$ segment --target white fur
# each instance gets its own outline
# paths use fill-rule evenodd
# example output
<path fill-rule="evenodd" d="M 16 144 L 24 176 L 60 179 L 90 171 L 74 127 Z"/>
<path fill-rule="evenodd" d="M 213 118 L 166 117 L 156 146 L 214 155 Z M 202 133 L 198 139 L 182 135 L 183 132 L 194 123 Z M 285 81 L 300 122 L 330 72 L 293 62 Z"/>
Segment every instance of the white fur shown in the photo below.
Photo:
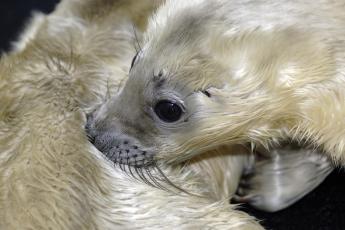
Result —
<path fill-rule="evenodd" d="M 162 166 L 169 178 L 187 190 L 205 196 L 203 197 L 191 196 L 178 191 L 168 192 L 158 189 L 135 180 L 111 164 L 88 141 L 84 130 L 85 115 L 107 99 L 107 93 L 112 94 L 116 93 L 122 82 L 127 76 L 130 60 L 134 53 L 133 21 L 138 30 L 145 28 L 145 19 L 155 7 L 151 1 L 129 1 L 125 3 L 121 1 L 90 0 L 86 1 L 66 1 L 61 2 L 51 16 L 40 16 L 40 21 L 33 20 L 32 31 L 23 36 L 15 51 L 2 57 L 0 64 L 0 206 L 0 229 L 197 229 L 263 229 L 260 225 L 251 217 L 229 205 L 227 199 L 222 202 L 215 200 L 216 193 L 205 179 L 189 170 L 181 171 L 180 167 L 174 168 Z M 228 194 L 233 193 L 240 174 L 235 166 L 234 175 L 228 175 L 229 180 L 234 176 L 235 184 L 225 188 Z M 229 155 L 229 162 L 237 162 Z M 245 161 L 243 155 L 238 161 Z"/>
<path fill-rule="evenodd" d="M 183 1 L 167 1 L 151 20 L 144 39 L 143 52 L 130 74 L 129 80 L 119 96 L 117 105 L 112 105 L 107 113 L 115 116 L 122 116 L 120 109 L 128 101 L 124 100 L 131 88 L 144 89 L 144 93 L 132 99 L 134 105 L 146 103 L 152 109 L 155 102 L 170 97 L 184 105 L 186 109 L 184 118 L 172 124 L 163 123 L 152 114 L 153 126 L 158 134 L 151 134 L 158 144 L 152 154 L 157 158 L 175 162 L 183 161 L 203 152 L 221 145 L 252 142 L 268 147 L 272 144 L 288 139 L 294 139 L 303 143 L 311 144 L 323 150 L 337 162 L 342 163 L 345 158 L 345 127 L 344 92 L 345 34 L 343 28 L 345 17 L 343 13 L 345 9 L 342 1 L 257 1 L 251 0 L 245 1 L 235 0 L 231 1 L 213 0 Z M 154 80 L 152 73 L 163 69 L 167 74 L 162 77 L 167 80 L 163 90 L 170 94 L 160 94 L 163 89 L 154 89 L 151 85 Z M 209 98 L 202 94 L 203 89 L 213 95 Z M 189 122 L 184 122 L 187 116 Z"/>

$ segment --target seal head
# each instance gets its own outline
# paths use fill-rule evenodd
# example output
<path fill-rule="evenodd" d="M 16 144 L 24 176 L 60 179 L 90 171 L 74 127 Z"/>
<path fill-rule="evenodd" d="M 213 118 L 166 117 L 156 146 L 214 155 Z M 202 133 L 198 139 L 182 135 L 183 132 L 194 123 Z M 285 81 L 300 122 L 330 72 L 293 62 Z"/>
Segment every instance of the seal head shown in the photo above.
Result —
<path fill-rule="evenodd" d="M 283 20 L 278 14 L 276 20 L 278 26 L 265 27 L 263 21 L 268 20 L 273 21 L 263 14 L 261 20 L 252 20 L 253 25 L 245 21 L 240 21 L 229 13 L 237 7 L 222 1 L 199 1 L 168 1 L 151 21 L 140 51 L 133 60 L 128 80 L 120 92 L 95 112 L 89 122 L 89 134 L 98 148 L 114 161 L 125 164 L 144 165 L 154 159 L 164 159 L 170 162 L 179 162 L 187 160 L 195 155 L 224 145 L 254 142 L 265 146 L 272 141 L 277 142 L 289 135 L 289 130 L 296 126 L 299 112 L 299 90 L 305 84 L 306 79 L 321 80 L 329 71 L 324 47 L 308 32 L 308 27 L 302 30 L 294 29 L 290 26 L 283 27 L 279 20 Z"/>

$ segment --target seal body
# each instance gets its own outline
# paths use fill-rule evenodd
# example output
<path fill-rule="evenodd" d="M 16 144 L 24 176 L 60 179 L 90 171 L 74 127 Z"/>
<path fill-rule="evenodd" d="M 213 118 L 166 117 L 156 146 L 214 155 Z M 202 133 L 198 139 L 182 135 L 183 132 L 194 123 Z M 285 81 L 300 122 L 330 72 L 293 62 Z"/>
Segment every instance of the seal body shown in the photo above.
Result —
<path fill-rule="evenodd" d="M 168 0 L 151 19 L 140 50 L 133 61 L 128 81 L 118 95 L 93 114 L 91 122 L 95 145 L 114 156 L 114 161 L 135 165 L 144 165 L 153 159 L 163 159 L 171 163 L 181 162 L 208 150 L 224 145 L 243 143 L 252 143 L 264 146 L 290 139 L 309 144 L 324 151 L 336 162 L 343 163 L 345 158 L 345 109 L 343 105 L 345 100 L 345 67 L 345 31 L 343 27 L 345 23 L 345 6 L 342 1 L 253 1 L 198 0 L 186 1 L 180 0 L 172 1 Z M 128 144 L 127 154 L 125 146 L 118 149 L 111 148 L 116 140 L 121 145 Z"/>

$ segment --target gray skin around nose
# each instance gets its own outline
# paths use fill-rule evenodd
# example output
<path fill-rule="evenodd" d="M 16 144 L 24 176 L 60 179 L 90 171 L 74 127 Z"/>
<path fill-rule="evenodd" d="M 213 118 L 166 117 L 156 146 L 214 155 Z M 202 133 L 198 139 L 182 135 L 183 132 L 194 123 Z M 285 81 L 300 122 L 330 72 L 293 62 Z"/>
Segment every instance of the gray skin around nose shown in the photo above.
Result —
<path fill-rule="evenodd" d="M 91 116 L 88 116 L 87 123 L 85 129 L 91 143 L 111 161 L 115 163 L 133 166 L 140 167 L 146 166 L 153 162 L 153 155 L 150 150 L 139 146 L 137 142 L 124 134 L 119 133 L 114 130 L 110 129 L 95 128 L 95 123 Z"/>

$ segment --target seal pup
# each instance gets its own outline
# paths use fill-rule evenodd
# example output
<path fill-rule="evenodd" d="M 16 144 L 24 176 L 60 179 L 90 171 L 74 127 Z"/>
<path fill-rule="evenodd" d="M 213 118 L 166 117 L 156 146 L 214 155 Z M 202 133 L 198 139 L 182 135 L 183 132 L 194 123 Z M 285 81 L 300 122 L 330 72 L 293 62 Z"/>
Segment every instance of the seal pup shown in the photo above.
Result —
<path fill-rule="evenodd" d="M 88 140 L 85 134 L 85 114 L 107 98 L 107 91 L 116 92 L 127 75 L 131 59 L 135 53 L 133 29 L 144 29 L 147 16 L 154 8 L 152 0 L 143 1 L 129 0 L 63 0 L 52 14 L 48 15 L 37 14 L 11 52 L 2 56 L 0 62 L 0 206 L 0 229 L 170 229 L 225 229 L 258 230 L 263 228 L 251 216 L 235 209 L 234 205 L 229 205 L 227 201 L 216 201 L 207 194 L 213 193 L 209 182 L 205 184 L 198 175 L 190 170 L 182 171 L 178 168 L 160 167 L 175 183 L 200 196 L 189 196 L 179 191 L 167 192 L 133 179 L 105 158 Z M 241 161 L 232 161 L 237 164 L 242 165 Z"/>
<path fill-rule="evenodd" d="M 340 105 L 344 98 L 343 86 L 344 35 L 342 27 L 345 21 L 343 4 L 339 1 L 324 1 L 316 2 L 298 1 L 291 2 L 279 1 L 272 2 L 248 0 L 244 2 L 239 0 L 229 1 L 214 0 L 172 1 L 167 0 L 151 20 L 140 49 L 133 59 L 128 81 L 118 95 L 104 105 L 89 117 L 88 131 L 96 147 L 110 156 L 112 161 L 138 167 L 146 166 L 158 159 L 173 163 L 185 162 L 195 156 L 223 145 L 244 144 L 249 143 L 267 148 L 288 139 L 294 140 L 325 152 L 337 162 L 341 162 L 344 142 L 343 137 L 345 124 L 343 118 L 345 111 Z M 315 170 L 307 174 L 312 178 Z"/>

